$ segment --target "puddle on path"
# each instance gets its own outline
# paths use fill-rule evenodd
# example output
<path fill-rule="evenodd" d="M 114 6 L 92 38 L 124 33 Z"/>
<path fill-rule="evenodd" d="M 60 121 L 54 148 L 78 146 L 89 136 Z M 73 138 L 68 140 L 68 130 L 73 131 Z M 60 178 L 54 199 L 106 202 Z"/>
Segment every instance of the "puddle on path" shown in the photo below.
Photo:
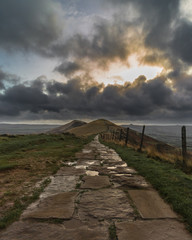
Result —
<path fill-rule="evenodd" d="M 108 170 L 113 170 L 117 169 L 117 166 L 112 166 L 114 167 L 107 167 Z"/>
<path fill-rule="evenodd" d="M 74 166 L 78 163 L 76 161 L 74 162 L 64 162 L 65 165 L 70 166 Z"/>
<path fill-rule="evenodd" d="M 120 177 L 124 176 L 127 177 L 132 177 L 134 175 L 130 174 L 115 174 L 115 176 Z"/>
<path fill-rule="evenodd" d="M 114 167 L 118 168 L 116 167 L 127 167 L 127 164 L 125 163 L 121 165 L 117 165 Z"/>
<path fill-rule="evenodd" d="M 86 169 L 88 167 L 85 165 L 79 165 L 74 167 L 77 169 Z"/>
<path fill-rule="evenodd" d="M 99 174 L 99 172 L 97 171 L 86 171 L 86 175 L 89 176 L 98 176 Z"/>
<path fill-rule="evenodd" d="M 90 165 L 100 165 L 100 161 L 95 160 L 93 161 L 86 161 L 85 164 Z"/>
<path fill-rule="evenodd" d="M 93 151 L 91 150 L 83 149 L 82 152 L 85 153 L 91 153 Z"/>

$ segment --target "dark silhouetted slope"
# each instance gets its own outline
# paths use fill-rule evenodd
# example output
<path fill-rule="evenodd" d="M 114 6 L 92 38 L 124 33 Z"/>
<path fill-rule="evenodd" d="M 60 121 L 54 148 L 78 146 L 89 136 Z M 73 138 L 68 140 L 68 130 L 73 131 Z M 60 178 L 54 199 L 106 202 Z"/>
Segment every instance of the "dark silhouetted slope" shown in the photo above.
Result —
<path fill-rule="evenodd" d="M 74 120 L 66 124 L 61 126 L 48 131 L 48 133 L 57 134 L 66 132 L 70 130 L 71 129 L 79 127 L 83 125 L 86 125 L 87 123 L 82 121 L 76 120 Z"/>

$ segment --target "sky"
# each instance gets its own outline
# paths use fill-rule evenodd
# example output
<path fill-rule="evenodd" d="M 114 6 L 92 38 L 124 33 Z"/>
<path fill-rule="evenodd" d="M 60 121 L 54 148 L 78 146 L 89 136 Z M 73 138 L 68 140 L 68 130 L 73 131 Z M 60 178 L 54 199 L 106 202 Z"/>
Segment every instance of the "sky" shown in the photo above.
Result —
<path fill-rule="evenodd" d="M 43 122 L 50 123 L 63 122 L 74 119 L 90 120 L 100 118 L 104 118 L 125 123 L 190 124 L 192 119 L 192 0 L 69 0 L 0 0 L 0 122 Z"/>

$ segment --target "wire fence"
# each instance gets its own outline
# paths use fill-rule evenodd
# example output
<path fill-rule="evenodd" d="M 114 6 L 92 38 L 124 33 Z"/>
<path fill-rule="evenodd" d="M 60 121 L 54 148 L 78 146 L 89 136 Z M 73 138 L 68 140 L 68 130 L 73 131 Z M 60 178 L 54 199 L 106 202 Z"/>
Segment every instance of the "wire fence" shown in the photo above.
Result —
<path fill-rule="evenodd" d="M 180 127 L 180 147 L 178 143 L 177 146 L 173 146 L 164 142 L 151 137 L 145 134 L 145 132 L 147 128 L 146 126 L 142 126 L 142 128 L 140 132 L 134 130 L 129 127 L 127 128 L 117 127 L 119 128 L 112 128 L 108 129 L 108 132 L 102 133 L 101 136 L 103 140 L 108 141 L 112 141 L 122 145 L 128 146 L 127 145 L 132 147 L 139 151 L 145 151 L 151 156 L 159 157 L 161 159 L 166 160 L 170 162 L 179 164 L 180 165 L 185 168 L 190 167 L 192 167 L 192 152 L 190 151 L 191 147 L 192 146 L 187 144 L 187 131 L 185 126 Z"/>
<path fill-rule="evenodd" d="M 181 148 L 182 144 L 181 139 L 181 133 L 182 125 L 146 125 L 145 131 L 145 135 L 151 136 L 151 137 L 168 144 L 174 146 L 178 148 Z M 192 151 L 192 126 L 188 125 L 186 127 L 186 139 L 187 149 L 190 151 Z M 127 127 L 141 133 L 142 131 L 143 126 L 139 125 L 128 125 L 130 126 L 125 126 Z"/>

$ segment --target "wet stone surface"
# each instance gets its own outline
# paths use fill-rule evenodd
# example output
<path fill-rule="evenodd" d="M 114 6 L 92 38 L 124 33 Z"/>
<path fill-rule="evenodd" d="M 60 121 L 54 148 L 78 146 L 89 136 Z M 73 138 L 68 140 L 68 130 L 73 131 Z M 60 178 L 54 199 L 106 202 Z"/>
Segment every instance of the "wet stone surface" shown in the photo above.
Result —
<path fill-rule="evenodd" d="M 170 240 L 177 239 L 187 240 L 192 238 L 186 231 L 183 225 L 176 220 L 168 220 L 166 217 L 175 216 L 171 209 L 164 206 L 160 198 L 158 201 L 150 184 L 147 183 L 143 177 L 139 176 L 137 172 L 126 164 L 115 151 L 99 143 L 97 136 L 93 141 L 85 146 L 83 150 L 75 155 L 77 159 L 75 162 L 65 161 L 64 166 L 55 175 L 51 177 L 51 183 L 46 187 L 39 200 L 30 205 L 24 212 L 21 217 L 20 221 L 14 223 L 4 231 L 0 233 L 0 239 L 5 240 L 40 240 L 44 239 L 49 240 L 109 240 L 109 228 L 113 223 L 116 226 L 117 240 Z M 164 210 L 163 214 L 155 215 L 158 208 Z M 153 222 L 151 219 L 150 214 L 153 214 Z M 158 218 L 164 216 L 164 221 Z M 140 214 L 136 213 L 135 207 Z M 143 220 L 147 217 L 147 221 Z"/>
<path fill-rule="evenodd" d="M 128 199 L 126 195 L 123 191 L 116 189 L 101 189 L 103 190 L 85 192 L 82 196 L 80 200 L 79 207 L 79 215 L 80 219 L 84 221 L 89 220 L 89 218 L 96 218 L 100 220 L 107 219 L 113 220 L 116 219 L 133 219 L 134 217 L 134 213 L 132 208 L 129 203 Z"/>
<path fill-rule="evenodd" d="M 104 226 L 100 226 L 100 224 L 96 225 L 76 224 L 67 222 L 67 224 L 51 224 L 47 223 L 35 222 L 26 221 L 24 222 L 20 221 L 20 222 L 15 223 L 10 227 L 8 228 L 6 232 L 1 235 L 1 239 L 4 240 L 44 240 L 91 240 L 108 240 L 108 226 L 102 225 Z"/>
<path fill-rule="evenodd" d="M 78 169 L 75 167 L 63 167 L 57 172 L 56 176 L 80 176 L 86 173 L 85 172 L 83 169 Z"/>
<path fill-rule="evenodd" d="M 138 210 L 140 213 L 143 219 L 152 219 L 173 218 L 177 218 L 177 216 L 171 209 L 169 205 L 164 202 L 156 191 L 152 190 L 147 191 L 141 190 L 129 190 L 129 194 L 135 203 L 136 203 Z"/>
<path fill-rule="evenodd" d="M 121 186 L 134 189 L 136 188 L 137 189 L 150 188 L 151 186 L 152 185 L 148 184 L 142 176 L 129 174 L 121 174 L 117 173 L 119 174 L 112 174 L 111 177 L 113 181 L 120 184 Z"/>
<path fill-rule="evenodd" d="M 96 166 L 100 166 L 101 162 L 102 161 L 94 160 L 85 160 L 87 161 L 83 160 L 79 160 L 77 163 L 77 165 L 83 165 L 87 167 L 92 166 L 90 165 Z"/>
<path fill-rule="evenodd" d="M 46 219 L 54 218 L 55 219 L 71 219 L 73 215 L 75 207 L 75 200 L 77 196 L 77 192 L 69 192 L 65 193 L 62 193 L 51 196 L 44 199 L 40 200 L 38 205 L 33 209 L 28 209 L 23 215 L 23 219 L 29 218 Z"/>
<path fill-rule="evenodd" d="M 117 233 L 118 240 L 129 240 L 127 239 L 136 240 L 191 240 L 192 236 L 187 232 L 183 224 L 173 220 L 169 220 L 165 219 L 165 220 L 142 221 L 128 222 L 122 222 L 116 223 Z"/>
<path fill-rule="evenodd" d="M 99 189 L 109 187 L 111 184 L 108 177 L 106 176 L 86 176 L 81 180 L 83 180 L 83 184 L 81 186 L 82 189 Z"/>
<path fill-rule="evenodd" d="M 73 191 L 76 186 L 77 183 L 79 178 L 78 176 L 57 176 L 53 177 L 51 182 L 45 190 L 44 193 L 42 193 L 40 197 L 41 199 L 44 198 L 63 192 L 68 192 Z"/>

